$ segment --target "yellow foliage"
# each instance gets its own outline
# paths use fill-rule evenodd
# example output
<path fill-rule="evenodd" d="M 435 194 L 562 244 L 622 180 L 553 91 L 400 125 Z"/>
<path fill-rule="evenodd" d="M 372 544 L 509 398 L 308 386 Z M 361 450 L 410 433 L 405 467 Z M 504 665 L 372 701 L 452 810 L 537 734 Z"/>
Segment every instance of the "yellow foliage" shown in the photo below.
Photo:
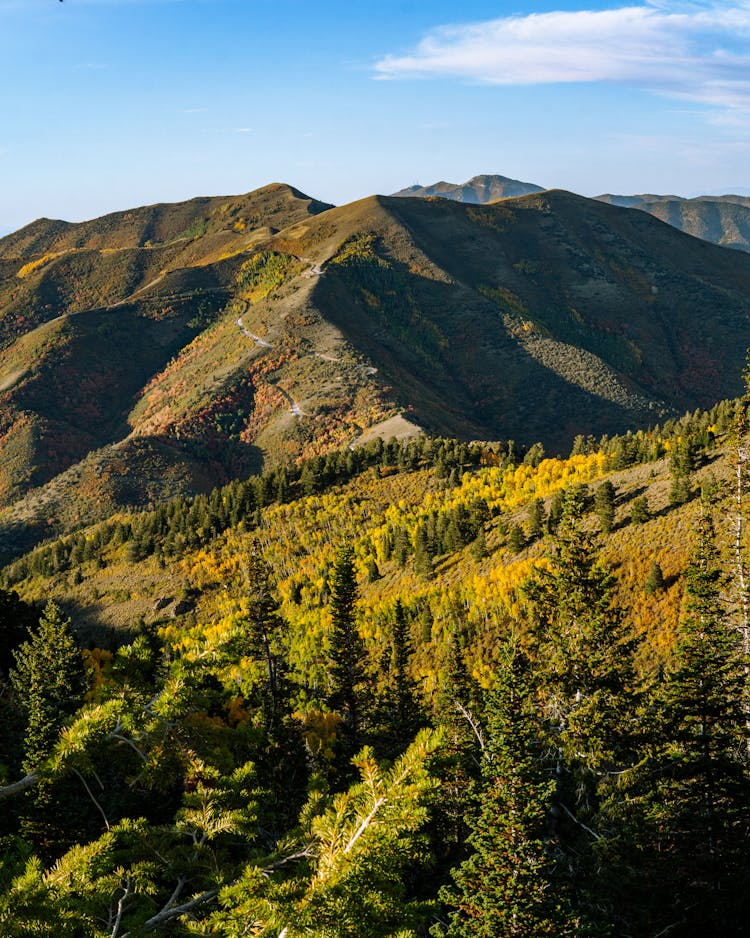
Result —
<path fill-rule="evenodd" d="M 311 710 L 304 714 L 297 714 L 302 720 L 302 732 L 307 747 L 311 754 L 329 761 L 334 758 L 334 746 L 338 729 L 343 720 L 339 714 L 315 710 Z"/>
<path fill-rule="evenodd" d="M 46 264 L 56 257 L 60 256 L 60 252 L 52 252 L 46 254 L 39 258 L 29 262 L 21 267 L 18 271 L 16 275 L 19 279 L 24 279 L 32 273 Z"/>

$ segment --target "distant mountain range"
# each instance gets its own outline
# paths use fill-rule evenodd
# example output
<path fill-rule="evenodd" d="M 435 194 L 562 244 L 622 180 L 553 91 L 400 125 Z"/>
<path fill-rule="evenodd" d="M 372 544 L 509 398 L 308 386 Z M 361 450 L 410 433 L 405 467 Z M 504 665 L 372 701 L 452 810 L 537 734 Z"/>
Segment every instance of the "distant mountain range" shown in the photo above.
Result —
<path fill-rule="evenodd" d="M 642 194 L 638 195 L 619 195 L 605 194 L 595 198 L 601 201 L 623 207 L 640 209 L 689 234 L 720 245 L 750 252 L 750 195 L 707 195 L 689 199 L 673 195 Z M 399 197 L 437 197 L 475 204 L 485 204 L 498 199 L 542 191 L 539 186 L 498 175 L 478 175 L 462 185 L 440 182 L 427 186 L 415 185 L 394 194 Z"/>
<path fill-rule="evenodd" d="M 484 204 L 501 198 L 515 197 L 542 191 L 543 187 L 497 175 L 479 175 L 462 184 L 454 184 L 441 181 L 429 186 L 414 185 L 393 194 L 396 197 L 440 197 L 470 204 Z"/>
<path fill-rule="evenodd" d="M 382 436 L 431 433 L 464 438 L 540 440 L 551 450 L 566 450 L 577 433 L 601 435 L 639 426 L 740 393 L 746 345 L 750 344 L 750 257 L 692 238 L 644 213 L 559 191 L 541 191 L 484 205 L 438 199 L 374 196 L 336 209 L 277 183 L 248 194 L 134 209 L 76 225 L 42 219 L 0 241 L 0 507 L 6 537 L 62 529 L 109 514 L 120 505 L 154 503 L 177 493 L 200 491 L 262 468 Z"/>

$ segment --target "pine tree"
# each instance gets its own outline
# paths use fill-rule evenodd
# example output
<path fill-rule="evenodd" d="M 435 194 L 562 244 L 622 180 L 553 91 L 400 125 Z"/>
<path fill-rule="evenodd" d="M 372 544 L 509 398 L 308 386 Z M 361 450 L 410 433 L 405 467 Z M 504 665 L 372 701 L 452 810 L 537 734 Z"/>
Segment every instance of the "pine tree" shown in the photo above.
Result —
<path fill-rule="evenodd" d="M 353 549 L 346 547 L 338 550 L 330 576 L 330 602 L 332 617 L 330 683 L 329 705 L 341 714 L 354 748 L 359 744 L 363 717 L 363 687 L 365 675 L 366 654 L 356 621 L 357 589 Z"/>
<path fill-rule="evenodd" d="M 542 534 L 543 526 L 546 520 L 546 516 L 544 507 L 544 503 L 542 499 L 536 498 L 531 504 L 528 510 L 528 536 L 532 539 L 538 538 Z"/>
<path fill-rule="evenodd" d="M 450 938 L 535 938 L 581 934 L 566 893 L 564 882 L 557 872 L 558 861 L 554 838 L 550 836 L 551 811 L 556 794 L 555 774 L 545 757 L 545 745 L 532 684 L 529 660 L 520 650 L 512 646 L 487 703 L 487 743 L 482 756 L 482 777 L 479 798 L 479 812 L 468 840 L 473 853 L 452 873 L 455 885 L 441 890 L 441 899 L 454 908 L 446 934 Z"/>
<path fill-rule="evenodd" d="M 651 564 L 644 585 L 644 592 L 648 595 L 652 595 L 664 588 L 664 580 L 662 568 L 655 559 Z"/>
<path fill-rule="evenodd" d="M 750 830 L 750 782 L 746 761 L 748 729 L 742 704 L 746 690 L 742 664 L 736 645 L 736 636 L 721 605 L 720 593 L 722 584 L 711 518 L 705 514 L 699 522 L 697 547 L 685 575 L 685 599 L 674 665 L 656 694 L 662 722 L 659 729 L 660 744 L 647 767 L 650 780 L 645 797 L 651 821 L 652 839 L 646 851 L 653 882 L 661 883 L 661 912 L 672 935 L 745 935 L 750 904 L 746 893 L 750 867 L 746 849 Z"/>
<path fill-rule="evenodd" d="M 627 722 L 633 701 L 631 694 L 634 684 L 633 655 L 636 644 L 614 599 L 614 580 L 611 572 L 598 556 L 592 535 L 582 527 L 583 502 L 580 494 L 572 490 L 567 496 L 549 568 L 538 571 L 525 587 L 535 613 L 539 660 L 543 670 L 549 710 L 558 726 L 560 745 L 568 754 L 594 772 L 609 763 L 620 761 L 628 741 Z"/>
<path fill-rule="evenodd" d="M 408 671 L 413 648 L 409 625 L 403 605 L 400 599 L 395 604 L 393 620 L 392 666 L 382 708 L 381 721 L 385 724 L 384 728 L 389 758 L 399 754 L 411 743 L 419 729 L 425 725 L 425 716 L 419 703 L 416 683 Z"/>
<path fill-rule="evenodd" d="M 508 534 L 508 549 L 514 554 L 519 553 L 523 548 L 525 544 L 525 540 L 522 528 L 517 524 L 512 525 Z"/>
<path fill-rule="evenodd" d="M 615 513 L 615 489 L 613 485 L 608 479 L 600 484 L 595 493 L 594 502 L 595 506 L 595 510 L 600 522 L 602 532 L 605 534 L 611 533 L 614 523 Z"/>
<path fill-rule="evenodd" d="M 70 628 L 70 622 L 53 602 L 48 602 L 37 628 L 14 652 L 15 666 L 10 673 L 10 681 L 21 703 L 26 719 L 23 759 L 23 767 L 27 772 L 36 771 L 51 753 L 63 727 L 82 704 L 87 684 L 81 653 Z M 52 857 L 71 844 L 74 831 L 80 828 L 80 821 L 76 819 L 77 807 L 71 807 L 71 802 L 81 794 L 77 783 L 43 781 L 26 794 L 26 805 L 21 814 L 21 830 L 37 847 L 44 856 Z"/>
<path fill-rule="evenodd" d="M 271 726 L 281 709 L 286 689 L 284 685 L 285 660 L 283 632 L 285 624 L 278 612 L 278 607 L 273 595 L 270 568 L 257 549 L 253 549 L 247 559 L 245 567 L 247 606 L 243 619 L 243 636 L 241 652 L 263 663 L 266 677 L 263 706 L 266 725 Z"/>
<path fill-rule="evenodd" d="M 635 760 L 639 739 L 633 658 L 636 644 L 614 599 L 614 582 L 611 572 L 598 557 L 593 537 L 582 525 L 583 498 L 574 490 L 567 496 L 549 568 L 538 570 L 525 588 L 532 605 L 539 689 L 546 714 L 550 745 L 556 752 L 558 820 L 557 829 L 577 910 L 596 923 L 596 934 L 607 935 L 613 920 L 608 893 L 601 880 L 607 873 L 596 859 L 607 852 L 609 838 L 620 836 L 616 815 L 618 778 Z"/>
<path fill-rule="evenodd" d="M 651 517 L 651 513 L 647 496 L 643 495 L 635 498 L 632 503 L 631 510 L 631 519 L 634 524 L 642 524 L 648 521 Z"/>
<path fill-rule="evenodd" d="M 27 715 L 24 758 L 24 768 L 29 771 L 36 769 L 41 761 L 50 753 L 66 721 L 81 705 L 86 687 L 86 679 L 81 652 L 72 634 L 70 620 L 65 617 L 57 605 L 49 601 L 36 629 L 31 633 L 31 637 L 14 651 L 15 665 L 10 674 L 10 679 Z"/>

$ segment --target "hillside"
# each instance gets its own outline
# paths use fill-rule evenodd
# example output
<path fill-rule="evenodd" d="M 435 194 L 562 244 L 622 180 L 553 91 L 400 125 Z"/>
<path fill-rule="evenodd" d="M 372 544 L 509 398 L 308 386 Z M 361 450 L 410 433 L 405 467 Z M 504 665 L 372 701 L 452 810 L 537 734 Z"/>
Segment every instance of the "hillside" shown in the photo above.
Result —
<path fill-rule="evenodd" d="M 2 579 L 28 601 L 56 600 L 88 637 L 109 645 L 128 636 L 138 622 L 175 635 L 197 623 L 211 623 L 225 614 L 227 584 L 238 583 L 251 546 L 259 543 L 275 572 L 283 617 L 290 624 L 294 663 L 301 683 L 319 682 L 328 625 L 325 604 L 328 576 L 338 546 L 351 543 L 356 557 L 363 631 L 375 661 L 381 625 L 398 598 L 408 611 L 415 629 L 414 677 L 430 695 L 456 629 L 466 638 L 465 653 L 474 673 L 483 681 L 494 665 L 493 650 L 523 603 L 517 587 L 549 547 L 560 495 L 582 485 L 592 496 L 606 479 L 614 488 L 613 517 L 605 530 L 590 498 L 586 524 L 617 571 L 617 595 L 630 627 L 643 639 L 639 665 L 650 669 L 672 655 L 691 531 L 703 509 L 697 495 L 701 490 L 718 518 L 730 516 L 731 448 L 713 443 L 715 433 L 723 443 L 735 409 L 725 403 L 713 412 L 652 432 L 613 438 L 602 449 L 590 444 L 568 459 L 534 457 L 518 464 L 500 444 L 467 444 L 425 438 L 402 444 L 376 442 L 360 449 L 307 460 L 299 469 L 279 469 L 245 483 L 235 483 L 194 502 L 184 499 L 150 512 L 113 515 L 109 520 L 40 548 L 6 567 Z M 675 497 L 675 449 L 691 440 L 687 489 Z M 642 588 L 654 561 L 661 566 L 666 585 L 654 594 Z M 731 564 L 731 525 L 719 524 L 719 541 L 727 568 Z"/>
<path fill-rule="evenodd" d="M 615 205 L 640 209 L 689 234 L 720 245 L 750 252 L 750 198 L 732 195 L 712 197 L 708 196 L 686 199 L 673 196 L 645 195 L 635 196 L 602 195 L 596 198 Z"/>
<path fill-rule="evenodd" d="M 527 446 L 540 439 L 550 451 L 567 451 L 575 435 L 622 432 L 738 393 L 750 320 L 750 262 L 744 254 L 711 247 L 647 216 L 556 190 L 477 207 L 452 201 L 374 197 L 329 210 L 286 187 L 271 187 L 242 198 L 268 211 L 242 233 L 224 225 L 222 208 L 204 231 L 174 245 L 72 250 L 70 241 L 46 241 L 55 256 L 7 259 L 0 294 L 6 298 L 0 328 L 5 346 L 0 374 L 0 500 L 0 540 L 13 542 L 19 532 L 61 530 L 102 517 L 118 506 L 156 502 L 313 454 L 383 436 L 429 433 L 468 439 L 512 439 Z M 124 214 L 111 230 L 122 245 L 133 234 L 118 232 Z M 90 238 L 104 223 L 84 224 Z"/>
<path fill-rule="evenodd" d="M 563 813 L 574 821 L 555 837 L 554 850 L 588 872 L 575 900 L 601 935 L 617 920 L 635 938 L 653 936 L 655 903 L 659 926 L 683 914 L 684 892 L 672 898 L 692 855 L 706 780 L 730 778 L 722 817 L 741 819 L 748 793 L 741 608 L 735 554 L 735 430 L 747 421 L 747 400 L 601 444 L 579 439 L 569 459 L 544 458 L 536 446 L 521 463 L 506 446 L 425 438 L 338 451 L 150 511 L 122 514 L 39 548 L 3 569 L 0 593 L 0 669 L 10 663 L 10 684 L 0 671 L 2 832 L 8 846 L 0 923 L 43 912 L 48 921 L 74 922 L 66 935 L 110 933 L 99 926 L 117 899 L 124 927 L 163 934 L 207 933 L 234 938 L 246 931 L 247 913 L 270 935 L 290 921 L 315 933 L 325 912 L 326 934 L 355 938 L 369 915 L 367 934 L 427 936 L 458 901 L 444 888 L 475 846 L 477 829 L 493 836 L 491 863 L 507 854 L 510 882 L 524 857 L 506 824 L 481 828 L 477 804 L 494 818 L 499 796 L 532 808 L 535 831 Z M 690 878 L 700 925 L 681 932 L 710 934 L 719 920 L 743 932 L 746 823 L 729 844 L 720 841 L 729 887 L 711 907 Z M 706 767 L 705 699 L 713 705 L 710 741 L 730 739 Z M 506 783 L 486 752 L 514 753 Z M 546 785 L 518 784 L 519 765 Z M 632 853 L 660 872 L 656 887 Z M 682 852 L 662 860 L 666 835 Z M 355 925 L 340 929 L 341 909 Z"/>

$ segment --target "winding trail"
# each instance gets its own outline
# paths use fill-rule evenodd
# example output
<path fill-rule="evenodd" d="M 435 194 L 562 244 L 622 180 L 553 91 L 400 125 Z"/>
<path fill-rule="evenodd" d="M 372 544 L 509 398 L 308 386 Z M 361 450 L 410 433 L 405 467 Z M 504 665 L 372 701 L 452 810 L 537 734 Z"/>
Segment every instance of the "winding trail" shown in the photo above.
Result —
<path fill-rule="evenodd" d="M 238 316 L 236 323 L 242 335 L 250 339 L 258 346 L 264 348 L 272 348 L 274 344 L 253 333 L 245 327 L 242 316 Z M 312 416 L 301 409 L 298 402 L 293 399 L 291 395 L 277 384 L 273 385 L 285 398 L 289 405 L 289 412 L 299 418 Z M 326 273 L 319 264 L 315 264 L 310 258 L 300 257 L 299 260 L 310 265 L 309 269 L 302 274 L 302 276 L 322 276 Z M 322 360 L 333 363 L 343 361 L 340 357 L 320 352 L 311 352 L 312 355 Z M 358 364 L 366 376 L 374 376 L 379 371 L 376 367 Z M 245 310 L 246 312 L 249 304 L 246 303 Z"/>
<path fill-rule="evenodd" d="M 256 335 L 245 328 L 242 317 L 238 317 L 236 323 L 243 335 L 252 339 L 258 346 L 266 348 L 271 348 L 273 344 Z"/>

